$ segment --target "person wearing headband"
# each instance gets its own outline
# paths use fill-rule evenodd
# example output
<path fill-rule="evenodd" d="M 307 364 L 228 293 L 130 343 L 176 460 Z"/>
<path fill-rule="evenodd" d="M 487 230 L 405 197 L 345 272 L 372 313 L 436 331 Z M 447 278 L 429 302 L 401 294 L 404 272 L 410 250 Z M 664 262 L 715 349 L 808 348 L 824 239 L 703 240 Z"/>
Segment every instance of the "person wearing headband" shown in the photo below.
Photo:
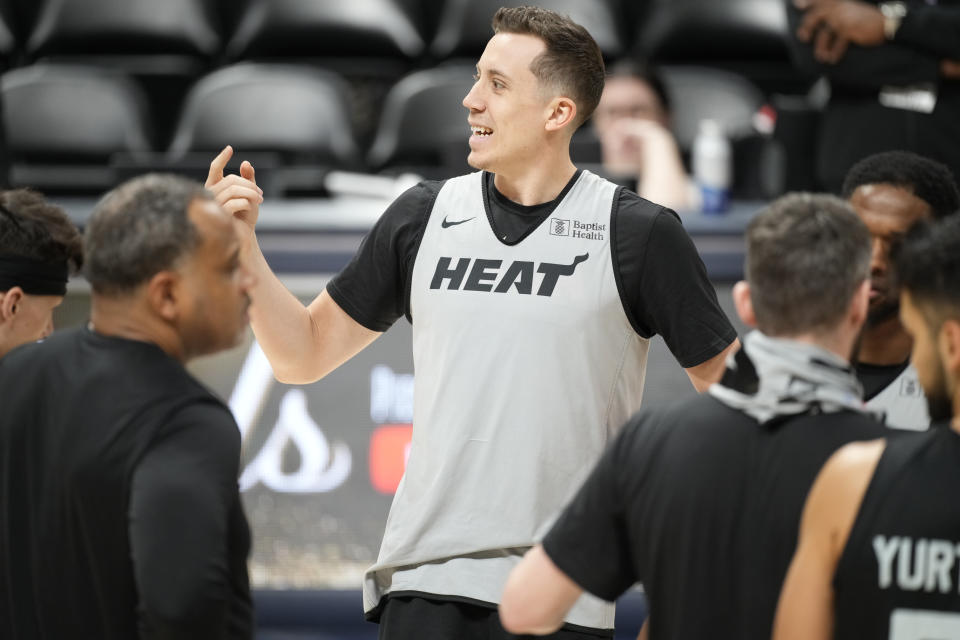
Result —
<path fill-rule="evenodd" d="M 78 231 L 62 209 L 48 202 L 38 193 L 25 189 L 0 192 L 0 357 L 21 344 L 42 339 L 51 333 L 53 328 L 52 311 L 63 300 L 69 275 L 79 269 L 83 261 L 82 239 Z"/>

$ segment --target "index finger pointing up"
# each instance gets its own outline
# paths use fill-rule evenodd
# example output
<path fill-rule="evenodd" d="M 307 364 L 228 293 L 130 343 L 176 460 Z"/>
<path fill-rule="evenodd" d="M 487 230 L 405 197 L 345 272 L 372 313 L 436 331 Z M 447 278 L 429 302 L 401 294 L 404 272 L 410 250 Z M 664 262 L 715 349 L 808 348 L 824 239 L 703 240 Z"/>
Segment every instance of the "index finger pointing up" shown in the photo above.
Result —
<path fill-rule="evenodd" d="M 228 144 L 211 162 L 205 187 L 209 187 L 223 179 L 223 173 L 226 166 L 233 154 L 233 148 Z"/>

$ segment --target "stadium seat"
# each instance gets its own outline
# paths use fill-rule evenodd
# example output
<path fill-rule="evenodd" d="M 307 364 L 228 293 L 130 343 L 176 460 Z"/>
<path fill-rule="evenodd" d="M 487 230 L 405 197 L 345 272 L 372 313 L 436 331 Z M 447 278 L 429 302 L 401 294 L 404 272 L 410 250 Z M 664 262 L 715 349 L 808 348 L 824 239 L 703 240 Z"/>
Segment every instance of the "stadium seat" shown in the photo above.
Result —
<path fill-rule="evenodd" d="M 754 123 L 754 117 L 765 102 L 764 94 L 750 80 L 733 72 L 709 67 L 677 65 L 661 67 L 662 75 L 671 99 L 671 127 L 681 148 L 689 154 L 700 121 L 707 118 L 718 121 L 732 142 L 734 183 L 732 189 L 735 196 L 740 198 L 761 199 L 776 197 L 782 192 L 785 177 L 784 150 L 779 142 L 757 132 Z"/>
<path fill-rule="evenodd" d="M 11 183 L 15 186 L 31 186 L 47 192 L 68 193 L 98 193 L 116 184 L 116 175 L 109 162 L 116 153 L 137 154 L 151 151 L 146 101 L 136 84 L 118 72 L 80 66 L 39 64 L 7 71 L 0 79 L 0 92 L 4 106 L 3 123 L 11 158 Z"/>
<path fill-rule="evenodd" d="M 478 58 L 492 35 L 491 21 L 497 9 L 502 6 L 518 6 L 531 3 L 522 0 L 446 0 L 436 35 L 431 45 L 431 54 L 439 59 L 459 57 Z M 542 0 L 534 4 L 569 16 L 588 30 L 597 42 L 606 57 L 617 57 L 624 52 L 623 40 L 616 10 L 617 0 L 596 0 L 590 3 L 579 0 Z"/>
<path fill-rule="evenodd" d="M 332 72 L 298 65 L 244 63 L 218 70 L 201 79 L 189 92 L 167 156 L 169 162 L 175 163 L 192 154 L 199 154 L 204 166 L 213 154 L 229 143 L 244 157 L 260 154 L 261 166 L 274 169 L 270 175 L 258 173 L 258 179 L 279 181 L 291 177 L 293 167 L 315 167 L 356 169 L 361 167 L 358 148 L 352 133 L 345 96 L 346 88 L 341 78 Z M 278 182 L 273 182 L 271 190 L 288 191 Z M 320 180 L 314 172 L 314 181 Z"/>
<path fill-rule="evenodd" d="M 467 111 L 461 102 L 473 85 L 474 66 L 450 65 L 416 72 L 403 78 L 392 88 L 387 96 L 375 137 L 367 158 L 368 165 L 375 169 L 410 170 L 428 177 L 438 177 L 455 175 L 468 169 L 465 161 L 468 151 L 469 126 L 467 122 Z"/>
<path fill-rule="evenodd" d="M 14 51 L 15 45 L 15 39 L 11 21 L 11 10 L 6 0 L 0 0 L 0 69 L 7 68 Z"/>
<path fill-rule="evenodd" d="M 163 146 L 166 142 L 184 94 L 189 86 L 210 68 L 221 54 L 222 42 L 211 0 L 125 0 L 121 3 L 111 0 L 17 0 L 25 7 L 25 58 L 27 62 L 38 61 L 99 66 L 121 70 L 139 83 L 153 106 L 155 145 Z"/>
<path fill-rule="evenodd" d="M 725 70 L 696 65 L 664 65 L 660 69 L 668 92 L 671 98 L 671 127 L 681 147 L 689 150 L 697 131 L 700 120 L 707 118 L 715 119 L 722 124 L 727 135 L 732 138 L 742 137 L 753 132 L 753 116 L 764 103 L 764 93 L 744 76 Z"/>
<path fill-rule="evenodd" d="M 326 0 L 251 0 L 244 13 L 227 47 L 230 59 L 276 57 L 378 57 L 417 58 L 424 49 L 423 39 L 410 14 L 396 0 L 346 0 L 342 2 Z"/>
<path fill-rule="evenodd" d="M 44 0 L 37 4 L 36 15 L 26 45 L 27 53 L 33 58 L 69 55 L 122 55 L 145 54 L 185 55 L 206 58 L 214 57 L 219 51 L 220 38 L 214 23 L 213 12 L 208 0 L 126 0 L 120 5 L 114 0 Z"/>
<path fill-rule="evenodd" d="M 662 60 L 707 60 L 712 56 L 727 59 L 756 59 L 786 54 L 784 37 L 787 31 L 786 15 L 783 0 L 726 0 L 720 3 L 713 0 L 652 0 L 647 14 L 640 26 L 638 45 L 646 57 Z"/>
<path fill-rule="evenodd" d="M 784 0 L 651 0 L 649 8 L 638 26 L 634 49 L 643 57 L 662 64 L 671 63 L 703 64 L 722 67 L 745 74 L 764 88 L 780 91 L 801 91 L 810 83 L 793 69 L 787 46 L 788 28 Z"/>

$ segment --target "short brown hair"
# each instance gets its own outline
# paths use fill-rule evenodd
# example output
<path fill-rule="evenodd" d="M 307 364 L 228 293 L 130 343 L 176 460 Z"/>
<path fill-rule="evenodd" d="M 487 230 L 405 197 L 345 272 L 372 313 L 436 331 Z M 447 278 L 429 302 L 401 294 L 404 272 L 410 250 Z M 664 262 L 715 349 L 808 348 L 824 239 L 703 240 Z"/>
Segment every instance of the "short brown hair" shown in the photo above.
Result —
<path fill-rule="evenodd" d="M 821 333 L 833 329 L 843 318 L 857 289 L 870 276 L 871 244 L 869 231 L 848 203 L 834 196 L 821 194 L 793 193 L 778 198 L 754 217 L 747 227 L 745 276 L 750 285 L 751 299 L 758 327 L 764 333 L 773 337 L 786 337 L 807 333 Z"/>
<path fill-rule="evenodd" d="M 586 29 L 569 18 L 543 8 L 523 6 L 514 8 L 502 7 L 495 14 L 492 24 L 495 33 L 511 33 L 532 35 L 542 39 L 547 49 L 532 62 L 530 70 L 541 83 L 553 87 L 563 94 L 573 99 L 577 106 L 576 126 L 580 126 L 595 110 L 603 90 L 605 70 L 602 53 L 598 45 Z"/>
<path fill-rule="evenodd" d="M 83 265 L 83 253 L 82 238 L 78 230 L 62 208 L 49 202 L 38 192 L 22 188 L 0 192 L 0 255 L 15 256 L 53 263 L 66 263 L 70 270 L 77 271 Z"/>

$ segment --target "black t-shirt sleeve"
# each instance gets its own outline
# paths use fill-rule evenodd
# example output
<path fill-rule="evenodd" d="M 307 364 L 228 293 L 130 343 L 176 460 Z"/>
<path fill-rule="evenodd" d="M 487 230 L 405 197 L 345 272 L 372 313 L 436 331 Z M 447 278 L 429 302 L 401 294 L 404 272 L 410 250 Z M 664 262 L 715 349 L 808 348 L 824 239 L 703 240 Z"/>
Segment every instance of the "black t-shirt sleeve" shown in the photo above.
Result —
<path fill-rule="evenodd" d="M 212 403 L 199 403 L 180 409 L 165 426 L 164 432 L 145 454 L 133 472 L 129 511 L 129 531 L 134 573 L 139 598 L 138 609 L 140 638 L 222 638 L 227 630 L 246 621 L 231 620 L 234 596 L 230 573 L 230 525 L 240 507 L 237 482 L 240 447 L 239 431 L 225 407 Z"/>
<path fill-rule="evenodd" d="M 583 485 L 542 541 L 544 550 L 558 568 L 582 588 L 596 596 L 612 602 L 638 580 L 628 532 L 625 510 L 628 506 L 622 488 L 621 473 L 637 464 L 628 460 L 632 437 L 637 425 L 635 417 L 625 426 L 607 449 Z"/>
<path fill-rule="evenodd" d="M 354 257 L 346 267 L 327 284 L 326 290 L 333 300 L 358 323 L 374 331 L 386 331 L 400 316 L 409 315 L 409 297 L 413 264 L 426 223 L 443 181 L 425 181 L 407 190 L 391 204 L 366 236 Z"/>
<path fill-rule="evenodd" d="M 736 332 L 718 303 L 716 293 L 694 244 L 674 212 L 645 200 L 625 189 L 620 189 L 612 225 L 614 262 L 625 311 L 638 334 L 648 338 L 660 334 L 680 365 L 686 369 L 701 364 L 721 352 L 736 338 Z"/>

